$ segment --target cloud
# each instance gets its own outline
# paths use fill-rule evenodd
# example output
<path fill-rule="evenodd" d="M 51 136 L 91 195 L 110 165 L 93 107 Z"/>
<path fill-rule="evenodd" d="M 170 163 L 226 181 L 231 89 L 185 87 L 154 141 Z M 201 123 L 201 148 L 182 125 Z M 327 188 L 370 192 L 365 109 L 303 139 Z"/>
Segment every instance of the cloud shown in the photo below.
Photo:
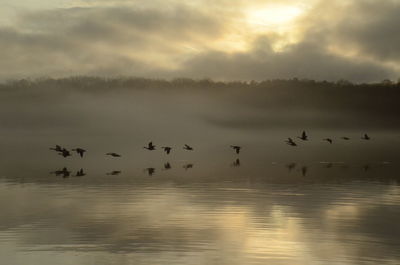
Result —
<path fill-rule="evenodd" d="M 286 37 L 284 33 L 258 32 L 248 32 L 244 20 L 246 7 L 267 4 L 257 0 L 249 2 L 237 0 L 229 5 L 224 1 L 199 1 L 183 4 L 174 0 L 142 5 L 140 1 L 117 1 L 107 2 L 97 1 L 76 1 L 75 5 L 80 7 L 41 10 L 19 13 L 12 25 L 0 27 L 0 79 L 46 76 L 93 75 L 128 75 L 170 78 L 182 76 L 199 78 L 260 80 L 270 78 L 290 78 L 294 77 L 331 80 L 346 79 L 357 81 L 377 81 L 387 78 L 397 78 L 400 37 L 396 35 L 399 5 L 394 1 L 379 3 L 370 1 L 329 3 L 321 1 L 299 18 L 294 29 L 299 37 L 279 50 L 274 49 L 275 45 Z M 228 45 L 242 45 L 241 49 L 233 49 Z M 279 4 L 294 4 L 289 0 Z"/>
<path fill-rule="evenodd" d="M 352 2 L 346 9 L 345 16 L 334 29 L 335 37 L 339 41 L 346 44 L 355 46 L 361 54 L 372 56 L 378 60 L 391 61 L 397 61 L 400 57 L 400 37 L 398 33 L 398 26 L 400 23 L 400 1 L 368 1 L 364 1 Z"/>
<path fill-rule="evenodd" d="M 146 75 L 151 63 L 151 71 L 155 71 L 166 63 L 167 59 L 174 59 L 174 55 L 179 55 L 179 51 L 184 50 L 182 43 L 217 37 L 222 27 L 218 20 L 209 18 L 206 14 L 181 7 L 166 11 L 112 8 L 75 8 L 33 12 L 19 16 L 15 27 L 0 28 L 0 46 L 2 78 L 13 77 L 45 75 L 98 74 L 105 75 L 126 74 Z M 167 65 L 174 65 L 170 61 Z"/>
<path fill-rule="evenodd" d="M 211 51 L 191 59 L 187 61 L 181 75 L 195 77 L 205 77 L 212 76 L 218 79 L 243 79 L 247 80 L 252 79 L 258 80 L 278 78 L 286 78 L 297 77 L 321 80 L 337 80 L 342 78 L 357 81 L 370 81 L 377 80 L 392 75 L 392 72 L 378 64 L 358 59 L 349 59 L 330 54 L 316 43 L 312 42 L 308 43 L 306 41 L 293 45 L 283 52 L 275 52 L 271 50 L 267 37 L 261 37 L 257 40 L 257 44 L 251 52 L 230 54 L 216 51 Z M 260 46 L 265 48 L 263 51 Z"/>

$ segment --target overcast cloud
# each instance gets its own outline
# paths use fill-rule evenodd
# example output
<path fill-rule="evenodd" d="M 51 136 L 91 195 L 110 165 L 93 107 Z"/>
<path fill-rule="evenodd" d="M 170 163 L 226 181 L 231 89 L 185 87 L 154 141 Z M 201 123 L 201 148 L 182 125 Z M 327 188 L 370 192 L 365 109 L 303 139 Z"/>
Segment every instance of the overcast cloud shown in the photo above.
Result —
<path fill-rule="evenodd" d="M 176 0 L 162 1 L 104 1 L 98 0 L 66 2 L 59 1 L 57 7 L 44 1 L 42 9 L 34 6 L 41 1 L 31 1 L 24 4 L 17 1 L 13 4 L 7 0 L 5 5 L 9 11 L 0 28 L 0 80 L 14 78 L 53 76 L 57 77 L 73 75 L 102 75 L 106 76 L 127 75 L 161 78 L 185 77 L 202 78 L 206 77 L 220 80 L 286 78 L 294 77 L 331 80 L 346 79 L 365 82 L 382 80 L 386 78 L 397 79 L 399 75 L 400 41 L 396 30 L 399 24 L 400 1 L 356 1 L 305 1 L 301 3 L 287 0 L 277 1 L 217 1 L 199 0 L 188 3 Z M 265 16 L 250 16 L 252 8 L 268 11 L 278 6 L 283 10 L 287 10 L 296 5 L 302 12 L 294 18 L 284 12 L 270 25 L 262 20 Z M 291 22 L 281 23 L 285 19 Z"/>

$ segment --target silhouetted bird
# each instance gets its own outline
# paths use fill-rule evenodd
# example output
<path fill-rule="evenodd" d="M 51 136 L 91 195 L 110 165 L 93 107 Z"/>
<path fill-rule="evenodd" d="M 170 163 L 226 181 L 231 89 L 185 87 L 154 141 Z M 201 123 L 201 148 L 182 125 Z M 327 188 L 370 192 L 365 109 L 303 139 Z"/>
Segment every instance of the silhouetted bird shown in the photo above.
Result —
<path fill-rule="evenodd" d="M 172 168 L 169 162 L 168 162 L 164 164 L 164 169 L 167 170 L 168 170 Z"/>
<path fill-rule="evenodd" d="M 110 153 L 106 153 L 106 155 L 109 155 L 113 157 L 120 157 L 122 156 L 118 154 L 113 152 L 108 152 Z"/>
<path fill-rule="evenodd" d="M 329 142 L 331 145 L 333 141 L 331 138 L 330 138 L 325 138 L 322 140 Z"/>
<path fill-rule="evenodd" d="M 170 154 L 170 153 L 172 149 L 172 147 L 167 147 L 169 146 L 165 147 L 162 147 L 162 149 L 167 153 L 165 154 Z"/>
<path fill-rule="evenodd" d="M 192 151 L 194 149 L 192 147 L 186 144 L 185 144 L 183 148 L 183 149 Z"/>
<path fill-rule="evenodd" d="M 300 139 L 302 140 L 305 141 L 309 140 L 308 139 L 308 137 L 305 131 L 303 131 L 301 136 L 296 137 Z"/>
<path fill-rule="evenodd" d="M 286 167 L 290 173 L 296 166 L 296 163 L 291 163 L 287 165 L 286 166 Z"/>
<path fill-rule="evenodd" d="M 154 146 L 152 142 L 149 142 L 147 147 L 146 145 L 144 148 L 150 150 L 155 150 L 155 146 L 156 148 L 155 144 Z"/>
<path fill-rule="evenodd" d="M 193 168 L 193 164 L 189 164 L 191 163 L 185 165 L 182 167 L 186 170 L 191 169 L 189 168 Z"/>
<path fill-rule="evenodd" d="M 121 174 L 122 171 L 112 171 L 106 174 L 107 175 L 117 175 Z"/>
<path fill-rule="evenodd" d="M 53 151 L 61 152 L 62 151 L 62 147 L 60 145 L 56 145 L 56 147 L 54 148 L 50 148 L 50 150 L 55 150 Z"/>
<path fill-rule="evenodd" d="M 308 167 L 307 166 L 303 166 L 301 169 L 302 175 L 304 178 L 306 176 L 308 171 Z"/>
<path fill-rule="evenodd" d="M 289 139 L 285 141 L 286 143 L 287 144 L 291 146 L 297 146 L 297 145 L 291 138 L 287 138 Z"/>
<path fill-rule="evenodd" d="M 61 148 L 63 149 L 59 152 L 59 155 L 61 155 L 65 158 L 66 157 L 71 156 L 70 152 L 66 149 L 65 148 Z"/>
<path fill-rule="evenodd" d="M 341 137 L 341 139 L 346 140 L 350 140 L 350 138 L 348 137 Z"/>
<path fill-rule="evenodd" d="M 72 149 L 72 151 L 76 151 L 80 156 L 80 157 L 84 157 L 83 156 L 86 151 L 87 150 L 85 150 L 81 148 L 74 148 L 76 149 Z"/>
<path fill-rule="evenodd" d="M 82 167 L 78 172 L 77 170 L 76 176 L 81 177 L 86 175 L 83 170 Z"/>
<path fill-rule="evenodd" d="M 230 147 L 235 150 L 236 153 L 239 154 L 241 149 L 241 147 L 239 146 L 231 145 Z"/>
<path fill-rule="evenodd" d="M 366 140 L 370 140 L 370 138 L 367 134 L 363 134 L 365 135 L 360 139 Z"/>
<path fill-rule="evenodd" d="M 237 159 L 230 165 L 233 167 L 240 167 L 241 164 L 239 159 Z"/>
<path fill-rule="evenodd" d="M 148 175 L 151 176 L 155 173 L 155 168 L 146 168 L 145 171 L 147 171 Z"/>

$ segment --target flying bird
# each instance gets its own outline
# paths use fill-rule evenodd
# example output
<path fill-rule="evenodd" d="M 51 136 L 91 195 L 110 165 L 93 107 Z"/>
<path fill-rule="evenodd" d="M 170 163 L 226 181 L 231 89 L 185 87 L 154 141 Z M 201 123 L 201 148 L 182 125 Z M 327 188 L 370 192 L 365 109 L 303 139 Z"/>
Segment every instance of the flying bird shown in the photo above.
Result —
<path fill-rule="evenodd" d="M 54 148 L 50 148 L 50 150 L 55 150 L 53 151 L 61 152 L 62 151 L 62 147 L 60 145 L 56 145 L 56 147 Z"/>
<path fill-rule="evenodd" d="M 71 154 L 67 149 L 63 148 L 61 149 L 63 150 L 59 151 L 59 155 L 61 155 L 65 158 L 66 157 L 71 156 Z"/>
<path fill-rule="evenodd" d="M 300 139 L 302 140 L 305 141 L 309 140 L 308 139 L 308 137 L 305 131 L 303 131 L 301 136 L 296 137 Z"/>
<path fill-rule="evenodd" d="M 346 140 L 350 140 L 350 138 L 348 137 L 341 137 L 341 139 Z"/>
<path fill-rule="evenodd" d="M 186 144 L 185 144 L 183 148 L 183 149 L 192 151 L 194 149 L 192 147 Z"/>
<path fill-rule="evenodd" d="M 364 134 L 364 136 L 360 139 L 366 140 L 370 140 L 370 136 L 369 138 L 368 134 Z"/>
<path fill-rule="evenodd" d="M 325 138 L 322 140 L 329 142 L 331 145 L 333 142 L 334 141 L 330 138 Z"/>
<path fill-rule="evenodd" d="M 241 147 L 239 146 L 231 145 L 230 147 L 235 150 L 236 154 L 239 154 L 240 153 Z"/>
<path fill-rule="evenodd" d="M 76 149 L 72 149 L 72 151 L 76 151 L 80 156 L 80 157 L 84 157 L 83 156 L 86 151 L 85 149 L 79 148 L 74 148 Z"/>
<path fill-rule="evenodd" d="M 113 152 L 110 152 L 105 154 L 113 157 L 120 157 L 122 156 L 118 154 Z"/>
<path fill-rule="evenodd" d="M 148 146 L 142 147 L 149 150 L 155 150 L 155 148 L 156 146 L 152 144 L 154 143 L 150 142 L 149 141 Z"/>
<path fill-rule="evenodd" d="M 162 147 L 163 151 L 164 150 L 166 154 L 170 154 L 170 153 L 172 149 L 172 147 L 171 147 L 165 146 L 167 147 Z"/>
<path fill-rule="evenodd" d="M 287 142 L 285 143 L 291 146 L 297 146 L 297 145 L 289 136 L 288 140 L 284 141 Z"/>

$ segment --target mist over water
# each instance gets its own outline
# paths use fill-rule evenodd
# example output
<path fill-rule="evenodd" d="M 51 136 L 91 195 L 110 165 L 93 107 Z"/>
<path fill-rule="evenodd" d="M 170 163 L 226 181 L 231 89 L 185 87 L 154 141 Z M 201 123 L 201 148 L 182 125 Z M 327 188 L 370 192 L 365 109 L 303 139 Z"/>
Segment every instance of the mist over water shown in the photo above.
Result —
<path fill-rule="evenodd" d="M 211 84 L 198 87 L 121 87 L 111 88 L 94 84 L 88 88 L 70 85 L 2 87 L 0 99 L 0 207 L 2 214 L 0 222 L 0 258 L 6 264 L 266 264 L 396 264 L 400 262 L 399 249 L 400 196 L 398 166 L 400 151 L 400 132 L 398 126 L 397 89 L 384 87 L 385 92 L 377 96 L 374 89 L 365 90 L 366 96 L 356 87 L 334 93 L 330 90 L 314 93 L 315 88 L 305 87 L 297 93 L 291 86 L 267 89 L 239 85 L 216 88 Z M 65 158 L 48 149 L 57 144 L 70 148 L 81 147 L 88 150 L 83 159 L 74 153 L 72 157 Z M 286 137 L 292 137 L 299 144 L 296 148 L 285 144 Z M 307 130 L 310 140 L 304 142 L 295 137 Z M 142 148 L 153 140 L 157 150 L 149 151 Z M 238 156 L 229 146 L 233 144 L 243 146 Z M 168 156 L 160 148 L 166 145 L 174 147 Z M 65 168 L 71 173 L 67 176 L 52 174 Z M 106 156 L 107 151 L 121 154 L 120 159 Z M 365 132 L 371 136 L 370 142 L 360 139 Z M 192 146 L 194 151 L 183 150 L 184 143 Z M 322 141 L 327 137 L 333 138 L 333 144 Z M 85 176 L 75 176 L 81 168 Z M 342 140 L 343 135 L 349 137 L 349 141 Z"/>

